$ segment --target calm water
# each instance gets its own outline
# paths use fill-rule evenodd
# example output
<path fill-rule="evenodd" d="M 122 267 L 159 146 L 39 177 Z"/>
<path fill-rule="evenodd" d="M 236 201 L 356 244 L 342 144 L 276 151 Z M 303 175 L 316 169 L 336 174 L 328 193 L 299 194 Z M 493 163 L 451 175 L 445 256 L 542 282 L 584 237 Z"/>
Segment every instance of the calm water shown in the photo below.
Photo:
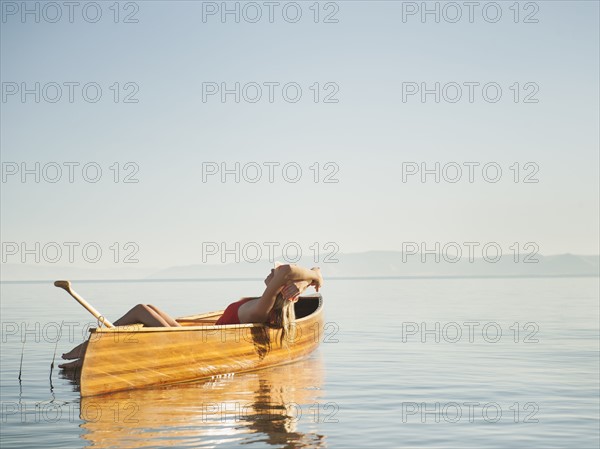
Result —
<path fill-rule="evenodd" d="M 550 448 L 597 448 L 599 444 L 599 278 L 554 279 L 388 280 L 329 281 L 323 291 L 326 314 L 322 345 L 309 359 L 278 368 L 166 388 L 148 389 L 81 400 L 74 384 L 54 370 L 50 379 L 50 365 L 55 349 L 59 355 L 83 339 L 86 325 L 94 325 L 87 312 L 65 293 L 49 284 L 1 284 L 2 342 L 1 360 L 2 448 L 69 448 L 240 447 L 293 447 Z M 153 303 L 177 316 L 219 309 L 241 296 L 260 293 L 261 281 L 234 282 L 112 283 L 74 283 L 75 290 L 113 320 L 137 302 Z M 27 330 L 20 385 L 18 379 L 23 330 Z M 70 323 L 56 345 L 58 328 L 63 320 Z"/>

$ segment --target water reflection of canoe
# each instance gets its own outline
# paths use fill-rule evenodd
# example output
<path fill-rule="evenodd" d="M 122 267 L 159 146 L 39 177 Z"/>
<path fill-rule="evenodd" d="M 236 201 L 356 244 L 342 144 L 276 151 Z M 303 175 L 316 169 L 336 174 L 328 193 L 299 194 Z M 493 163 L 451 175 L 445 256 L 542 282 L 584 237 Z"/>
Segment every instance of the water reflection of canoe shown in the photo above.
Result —
<path fill-rule="evenodd" d="M 314 350 L 319 344 L 323 324 L 322 299 L 320 294 L 308 296 L 303 296 L 295 303 L 296 321 L 292 337 L 284 346 L 279 343 L 280 331 L 261 324 L 250 324 L 217 326 L 213 325 L 224 311 L 177 318 L 182 327 L 144 327 L 140 325 L 92 329 L 80 376 L 80 390 L 83 397 L 156 385 L 169 384 L 234 373 L 239 373 L 282 364 L 303 358 Z"/>
<path fill-rule="evenodd" d="M 310 447 L 319 448 L 326 447 L 326 437 L 316 430 L 326 428 L 325 422 L 334 422 L 339 417 L 329 403 L 323 390 L 323 366 L 317 355 L 295 363 L 217 379 L 145 389 L 123 391 L 96 397 L 81 398 L 80 409 L 81 427 L 84 431 L 81 436 L 91 448 L 119 448 L 126 449 L 152 447 L 237 447 L 258 442 L 261 447 L 270 446 L 288 448 Z"/>

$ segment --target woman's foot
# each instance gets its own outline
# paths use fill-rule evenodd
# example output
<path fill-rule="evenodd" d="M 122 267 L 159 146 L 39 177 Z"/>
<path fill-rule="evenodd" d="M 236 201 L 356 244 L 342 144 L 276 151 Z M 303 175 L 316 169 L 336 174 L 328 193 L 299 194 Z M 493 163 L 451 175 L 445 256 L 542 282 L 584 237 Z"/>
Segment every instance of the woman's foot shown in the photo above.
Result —
<path fill-rule="evenodd" d="M 86 341 L 77 346 L 70 351 L 66 353 L 62 354 L 62 359 L 68 360 L 81 358 L 84 356 L 87 346 L 88 342 Z"/>
<path fill-rule="evenodd" d="M 74 370 L 82 367 L 83 359 L 79 359 L 72 362 L 67 363 L 58 365 L 60 369 L 70 370 Z"/>

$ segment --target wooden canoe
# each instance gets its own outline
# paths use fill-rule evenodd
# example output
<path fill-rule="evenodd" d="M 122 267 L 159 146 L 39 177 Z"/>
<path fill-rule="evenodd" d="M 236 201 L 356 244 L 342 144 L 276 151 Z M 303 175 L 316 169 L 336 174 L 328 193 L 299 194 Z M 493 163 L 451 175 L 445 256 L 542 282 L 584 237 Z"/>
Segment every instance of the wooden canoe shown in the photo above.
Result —
<path fill-rule="evenodd" d="M 279 341 L 280 331 L 262 324 L 250 324 L 214 326 L 223 311 L 178 318 L 181 327 L 145 327 L 138 325 L 91 329 L 80 375 L 80 390 L 82 398 L 106 393 L 188 381 L 250 371 L 291 362 L 305 357 L 318 347 L 323 326 L 322 298 L 320 294 L 301 297 L 295 304 L 296 320 L 291 337 L 282 346 Z"/>

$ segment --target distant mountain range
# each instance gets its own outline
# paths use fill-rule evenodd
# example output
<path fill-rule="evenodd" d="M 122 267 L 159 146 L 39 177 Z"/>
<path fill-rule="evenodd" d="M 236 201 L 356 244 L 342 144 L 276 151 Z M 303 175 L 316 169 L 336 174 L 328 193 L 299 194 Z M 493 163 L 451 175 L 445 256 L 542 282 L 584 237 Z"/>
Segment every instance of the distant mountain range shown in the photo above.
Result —
<path fill-rule="evenodd" d="M 524 263 L 522 254 L 516 263 L 512 255 L 504 255 L 496 264 L 481 258 L 470 261 L 465 256 L 456 263 L 446 262 L 443 257 L 437 263 L 433 254 L 427 255 L 423 263 L 420 255 L 404 255 L 400 252 L 390 251 L 372 251 L 363 253 L 340 254 L 336 255 L 337 263 L 316 263 L 308 257 L 297 262 L 305 267 L 320 266 L 324 276 L 349 278 L 364 277 L 493 277 L 584 276 L 600 276 L 600 255 L 576 255 L 568 254 L 548 256 L 536 255 L 537 263 Z M 261 278 L 267 275 L 272 264 L 265 260 L 256 263 L 202 264 L 175 266 L 160 270 L 156 270 L 133 267 L 117 267 L 108 269 L 8 264 L 1 264 L 1 281 L 53 280 L 58 279 L 85 280 L 118 279 L 146 279 L 150 280 L 169 279 Z"/>
<path fill-rule="evenodd" d="M 433 255 L 428 255 L 423 263 L 419 254 L 405 257 L 404 261 L 402 252 L 386 251 L 372 251 L 363 253 L 337 254 L 338 263 L 323 263 L 317 264 L 309 258 L 301 259 L 298 264 L 308 267 L 319 265 L 325 276 L 338 277 L 367 277 L 404 276 L 419 277 L 454 276 L 458 277 L 485 276 L 598 276 L 600 256 L 582 256 L 569 254 L 549 256 L 537 255 L 538 263 L 524 263 L 522 254 L 519 262 L 515 262 L 512 256 L 503 256 L 496 264 L 480 258 L 470 262 L 466 257 L 456 263 L 446 262 L 442 257 L 437 264 Z M 257 263 L 235 264 L 175 266 L 152 274 L 149 278 L 209 278 L 232 277 L 259 277 L 267 274 L 272 265 L 262 261 Z"/>

